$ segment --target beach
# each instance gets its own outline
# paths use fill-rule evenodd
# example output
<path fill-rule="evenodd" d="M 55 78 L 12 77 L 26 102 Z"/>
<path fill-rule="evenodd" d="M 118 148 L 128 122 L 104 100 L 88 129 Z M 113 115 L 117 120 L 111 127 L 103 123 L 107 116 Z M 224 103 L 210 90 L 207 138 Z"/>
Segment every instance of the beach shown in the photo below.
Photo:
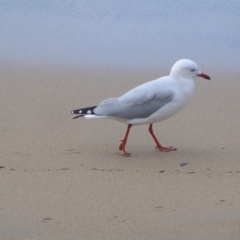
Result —
<path fill-rule="evenodd" d="M 206 72 L 213 80 L 207 81 L 197 77 L 194 81 L 196 85 L 195 94 L 186 107 L 175 116 L 165 121 L 152 125 L 160 142 L 165 146 L 172 145 L 178 150 L 167 153 L 155 150 L 155 144 L 148 131 L 148 125 L 132 127 L 126 149 L 132 155 L 125 158 L 117 148 L 126 131 L 126 125 L 113 120 L 86 120 L 82 118 L 72 120 L 71 110 L 95 105 L 107 98 L 119 96 L 137 85 L 167 74 L 169 70 L 150 71 L 146 70 L 99 69 L 95 68 L 82 69 L 46 67 L 32 67 L 9 65 L 3 65 L 0 72 L 1 126 L 0 150 L 0 189 L 1 195 L 0 240 L 47 239 L 55 240 L 77 239 L 173 239 L 188 240 L 197 239 L 238 240 L 240 235 L 240 155 L 239 118 L 240 73 L 225 74 L 217 71 Z"/>

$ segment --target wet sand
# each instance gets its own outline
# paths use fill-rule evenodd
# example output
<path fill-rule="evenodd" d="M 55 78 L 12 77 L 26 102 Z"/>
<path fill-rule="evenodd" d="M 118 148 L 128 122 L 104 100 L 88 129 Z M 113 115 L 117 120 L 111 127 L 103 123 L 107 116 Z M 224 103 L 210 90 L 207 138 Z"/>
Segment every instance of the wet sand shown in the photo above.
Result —
<path fill-rule="evenodd" d="M 205 72 L 211 76 L 211 82 L 195 78 L 196 90 L 191 101 L 182 111 L 170 119 L 154 125 L 154 131 L 163 145 L 172 145 L 178 149 L 174 152 L 166 153 L 157 151 L 146 125 L 132 128 L 126 150 L 131 152 L 131 157 L 124 157 L 118 150 L 119 144 L 125 133 L 126 125 L 112 120 L 99 120 L 71 119 L 70 110 L 77 108 L 91 106 L 108 97 L 119 96 L 131 88 L 149 80 L 168 74 L 168 71 L 135 71 L 87 69 L 82 70 L 68 69 L 1 66 L 0 77 L 0 90 L 1 108 L 0 129 L 1 133 L 0 144 L 0 189 L 1 195 L 0 240 L 37 239 L 161 239 L 232 239 L 240 239 L 240 153 L 239 118 L 240 75 L 232 74 L 227 78 L 216 72 Z"/>

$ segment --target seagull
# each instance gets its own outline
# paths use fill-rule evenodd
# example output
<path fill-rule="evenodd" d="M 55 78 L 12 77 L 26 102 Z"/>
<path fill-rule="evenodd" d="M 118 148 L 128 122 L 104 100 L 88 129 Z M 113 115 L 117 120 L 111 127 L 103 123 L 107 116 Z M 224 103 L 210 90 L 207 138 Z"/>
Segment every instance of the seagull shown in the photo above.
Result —
<path fill-rule="evenodd" d="M 70 112 L 72 114 L 79 114 L 74 119 L 81 117 L 88 119 L 113 119 L 127 124 L 127 129 L 124 137 L 120 144 L 119 149 L 125 156 L 129 156 L 131 154 L 125 151 L 129 133 L 132 126 L 137 125 L 149 124 L 149 131 L 156 144 L 156 147 L 159 151 L 168 152 L 176 150 L 173 146 L 165 147 L 161 145 L 153 131 L 153 124 L 167 119 L 171 117 L 181 110 L 187 103 L 193 94 L 194 90 L 194 83 L 193 79 L 196 77 L 201 77 L 205 79 L 210 80 L 209 76 L 201 71 L 196 63 L 188 59 L 180 59 L 172 67 L 169 76 L 165 76 L 145 83 L 138 86 L 117 98 L 111 98 L 104 100 L 95 106 L 77 109 Z"/>

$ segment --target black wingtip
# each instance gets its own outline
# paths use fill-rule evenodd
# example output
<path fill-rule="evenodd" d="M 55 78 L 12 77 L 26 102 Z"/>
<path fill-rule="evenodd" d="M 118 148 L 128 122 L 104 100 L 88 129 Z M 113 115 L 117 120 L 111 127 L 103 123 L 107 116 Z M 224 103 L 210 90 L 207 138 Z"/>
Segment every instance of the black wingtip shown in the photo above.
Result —
<path fill-rule="evenodd" d="M 80 114 L 82 110 L 80 109 L 75 109 L 77 110 L 73 110 L 69 113 L 72 114 Z M 81 113 L 81 115 L 82 115 L 82 114 Z"/>
<path fill-rule="evenodd" d="M 83 117 L 85 115 L 79 115 L 73 118 L 71 119 L 76 119 L 80 117 Z"/>
<path fill-rule="evenodd" d="M 75 114 L 79 115 L 73 118 L 74 119 L 81 117 L 85 115 L 95 115 L 94 110 L 96 107 L 97 106 L 94 106 L 90 107 L 84 108 L 72 110 L 70 113 L 71 114 Z"/>

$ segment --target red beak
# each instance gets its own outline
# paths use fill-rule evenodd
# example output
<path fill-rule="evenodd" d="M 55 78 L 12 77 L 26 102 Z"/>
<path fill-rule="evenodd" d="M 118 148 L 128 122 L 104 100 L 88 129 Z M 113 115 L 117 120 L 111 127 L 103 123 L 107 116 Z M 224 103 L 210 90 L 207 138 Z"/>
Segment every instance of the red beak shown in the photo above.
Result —
<path fill-rule="evenodd" d="M 204 78 L 208 80 L 211 80 L 209 76 L 203 73 L 199 74 L 197 74 L 198 76 Z"/>

